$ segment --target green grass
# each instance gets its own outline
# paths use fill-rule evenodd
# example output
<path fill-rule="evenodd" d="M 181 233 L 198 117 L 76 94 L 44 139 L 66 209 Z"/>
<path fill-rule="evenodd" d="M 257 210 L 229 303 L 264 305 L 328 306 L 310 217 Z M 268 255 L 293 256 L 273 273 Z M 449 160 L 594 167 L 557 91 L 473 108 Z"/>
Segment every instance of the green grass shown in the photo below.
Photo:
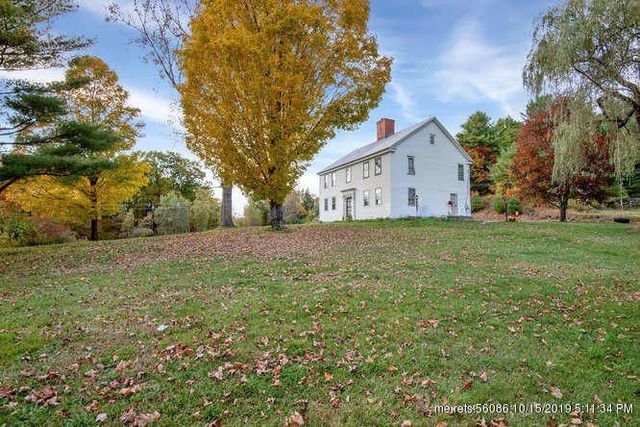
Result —
<path fill-rule="evenodd" d="M 389 425 L 409 420 L 415 425 L 475 425 L 477 420 L 505 420 L 511 426 L 571 422 L 568 413 L 452 415 L 432 413 L 435 404 L 517 403 L 590 404 L 597 402 L 634 404 L 634 413 L 609 412 L 579 415 L 583 423 L 633 425 L 640 421 L 640 233 L 637 228 L 615 224 L 495 223 L 406 220 L 292 227 L 281 233 L 250 229 L 145 239 L 0 250 L 0 424 L 94 424 L 97 414 L 107 414 L 106 424 L 117 424 L 128 408 L 139 414 L 159 412 L 158 425 L 203 424 L 219 420 L 225 425 L 257 424 L 280 425 L 296 411 L 310 424 Z M 556 388 L 562 393 L 561 399 L 549 393 Z"/>

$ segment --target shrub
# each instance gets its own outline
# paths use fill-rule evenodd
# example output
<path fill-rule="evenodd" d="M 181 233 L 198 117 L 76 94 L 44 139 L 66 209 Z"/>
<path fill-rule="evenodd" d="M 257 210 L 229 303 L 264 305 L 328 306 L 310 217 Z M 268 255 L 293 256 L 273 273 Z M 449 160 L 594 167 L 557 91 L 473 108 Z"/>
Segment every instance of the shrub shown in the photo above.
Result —
<path fill-rule="evenodd" d="M 7 215 L 0 218 L 0 233 L 5 235 L 10 244 L 18 246 L 29 246 L 58 243 L 63 243 L 75 240 L 74 234 L 61 224 L 44 217 L 33 217 L 17 214 Z"/>
<path fill-rule="evenodd" d="M 520 202 L 517 198 L 513 197 L 508 199 L 505 207 L 504 199 L 498 196 L 493 199 L 492 208 L 493 206 L 494 211 L 500 214 L 504 214 L 506 208 L 509 215 L 513 215 L 517 212 L 522 212 L 522 207 Z"/>
<path fill-rule="evenodd" d="M 220 218 L 220 210 L 221 208 L 219 200 L 215 198 L 206 190 L 200 190 L 196 195 L 196 197 L 192 203 L 190 209 L 190 223 L 192 231 L 204 231 L 209 230 L 218 226 Z"/>
<path fill-rule="evenodd" d="M 155 220 L 158 226 L 160 233 L 165 234 L 185 233 L 189 232 L 190 222 L 190 202 L 186 199 L 176 193 L 173 192 L 161 197 L 160 201 L 160 205 L 155 212 Z"/>
<path fill-rule="evenodd" d="M 76 239 L 74 233 L 69 230 L 66 226 L 49 218 L 43 217 L 32 217 L 32 220 L 39 234 L 39 241 L 34 244 L 64 243 L 73 241 Z"/>
<path fill-rule="evenodd" d="M 2 232 L 12 244 L 19 245 L 26 244 L 22 242 L 34 240 L 37 233 L 35 225 L 25 217 L 18 215 L 12 215 L 3 217 L 1 228 Z"/>
<path fill-rule="evenodd" d="M 131 208 L 124 215 L 122 219 L 121 230 L 125 235 L 130 235 L 135 227 L 136 223 L 134 212 Z"/>
<path fill-rule="evenodd" d="M 486 197 L 485 197 L 477 195 L 471 197 L 471 208 L 472 212 L 478 212 L 483 210 L 487 207 L 488 203 L 488 201 Z"/>
<path fill-rule="evenodd" d="M 149 228 L 143 227 L 134 227 L 129 234 L 132 237 L 147 237 L 153 235 L 153 231 Z"/>

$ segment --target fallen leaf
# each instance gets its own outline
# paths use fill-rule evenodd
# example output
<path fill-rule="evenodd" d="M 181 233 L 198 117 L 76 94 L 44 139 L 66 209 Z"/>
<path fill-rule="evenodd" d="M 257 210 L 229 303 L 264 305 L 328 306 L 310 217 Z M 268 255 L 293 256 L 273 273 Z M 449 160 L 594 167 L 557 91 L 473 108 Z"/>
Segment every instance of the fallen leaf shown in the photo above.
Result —
<path fill-rule="evenodd" d="M 290 417 L 289 416 L 285 422 L 285 427 L 294 427 L 303 426 L 305 423 L 304 419 L 300 413 L 296 411 Z"/>
<path fill-rule="evenodd" d="M 557 387 L 554 386 L 550 387 L 550 391 L 551 395 L 558 399 L 562 399 L 563 398 L 563 394 L 561 390 Z"/>

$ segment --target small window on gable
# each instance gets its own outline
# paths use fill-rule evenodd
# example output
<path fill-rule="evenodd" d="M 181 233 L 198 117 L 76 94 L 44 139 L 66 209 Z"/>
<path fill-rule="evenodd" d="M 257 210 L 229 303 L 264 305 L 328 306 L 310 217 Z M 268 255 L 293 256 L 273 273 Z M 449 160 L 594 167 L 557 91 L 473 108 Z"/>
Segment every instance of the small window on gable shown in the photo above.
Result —
<path fill-rule="evenodd" d="M 351 175 L 352 169 L 351 171 L 351 167 L 347 167 L 346 170 L 346 183 L 350 183 L 352 179 Z"/>
<path fill-rule="evenodd" d="M 462 164 L 458 164 L 458 180 L 460 181 L 464 181 L 464 165 Z"/>
<path fill-rule="evenodd" d="M 336 174 L 334 171 L 331 175 L 331 186 L 334 187 L 335 187 L 336 183 Z"/>
<path fill-rule="evenodd" d="M 416 206 L 416 192 L 415 188 L 409 188 L 408 191 L 408 205 L 411 206 Z"/>
<path fill-rule="evenodd" d="M 363 206 L 369 206 L 370 202 L 370 191 L 368 190 L 364 190 L 363 193 Z"/>
<path fill-rule="evenodd" d="M 374 171 L 375 175 L 381 175 L 382 173 L 382 161 L 381 157 L 378 157 L 374 158 Z"/>
<path fill-rule="evenodd" d="M 435 145 L 435 141 L 436 135 L 434 134 L 430 134 L 429 139 L 430 137 L 430 143 L 431 145 Z"/>
<path fill-rule="evenodd" d="M 415 175 L 415 160 L 413 156 L 408 156 L 407 160 L 408 162 L 407 167 L 408 165 L 408 174 L 411 175 Z"/>
<path fill-rule="evenodd" d="M 326 197 L 324 200 L 324 210 L 327 211 L 328 211 L 328 200 Z"/>
<path fill-rule="evenodd" d="M 332 210 L 336 210 L 336 197 L 332 197 L 331 206 L 332 206 Z"/>
<path fill-rule="evenodd" d="M 375 191 L 375 205 L 377 206 L 382 205 L 382 192 L 381 188 L 376 188 Z"/>
<path fill-rule="evenodd" d="M 363 164 L 363 179 L 369 178 L 370 173 L 369 172 L 369 161 L 365 161 Z"/>

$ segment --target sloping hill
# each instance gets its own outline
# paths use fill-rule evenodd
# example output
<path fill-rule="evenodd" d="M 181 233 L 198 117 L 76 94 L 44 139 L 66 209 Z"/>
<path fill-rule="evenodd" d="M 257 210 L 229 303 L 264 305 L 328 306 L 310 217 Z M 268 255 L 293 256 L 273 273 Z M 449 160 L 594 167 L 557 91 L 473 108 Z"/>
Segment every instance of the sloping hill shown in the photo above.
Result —
<path fill-rule="evenodd" d="M 82 424 L 105 418 L 106 423 L 155 421 L 160 424 L 279 424 L 297 412 L 309 424 L 399 424 L 408 419 L 415 425 L 447 422 L 452 425 L 504 419 L 510 424 L 539 425 L 550 421 L 567 422 L 574 418 L 605 425 L 637 421 L 640 348 L 640 232 L 614 224 L 499 223 L 423 221 L 410 220 L 292 227 L 280 234 L 263 229 L 246 229 L 167 237 L 5 250 L 0 253 L 0 424 Z M 437 403 L 590 404 L 598 402 L 636 404 L 634 415 L 618 411 L 570 416 L 566 413 L 513 414 L 528 407 L 507 407 L 510 413 L 451 415 L 435 413 Z"/>

